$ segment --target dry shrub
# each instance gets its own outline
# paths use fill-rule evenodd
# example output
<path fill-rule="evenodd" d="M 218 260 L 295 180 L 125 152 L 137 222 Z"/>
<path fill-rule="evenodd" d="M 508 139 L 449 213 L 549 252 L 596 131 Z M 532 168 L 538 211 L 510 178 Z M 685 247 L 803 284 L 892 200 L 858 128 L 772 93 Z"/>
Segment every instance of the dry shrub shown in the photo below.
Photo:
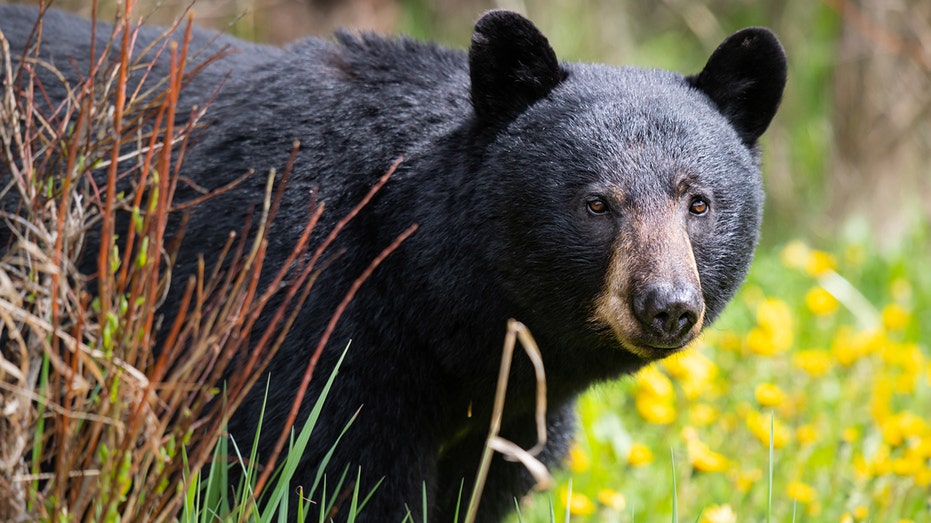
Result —
<path fill-rule="evenodd" d="M 166 226 L 175 189 L 186 148 L 205 107 L 178 119 L 179 96 L 185 82 L 219 54 L 188 71 L 191 16 L 179 46 L 163 35 L 145 55 L 149 61 L 170 55 L 172 73 L 151 92 L 133 91 L 127 71 L 148 71 L 132 48 L 138 28 L 130 24 L 132 2 L 127 2 L 106 48 L 100 49 L 84 79 L 67 85 L 68 100 L 52 103 L 37 73 L 43 67 L 65 83 L 66 78 L 40 59 L 41 23 L 36 28 L 33 48 L 15 57 L 1 36 L 4 85 L 0 94 L 0 221 L 0 413 L 0 521 L 62 520 L 164 521 L 176 515 L 191 473 L 206 465 L 228 419 L 278 348 L 319 273 L 317 262 L 347 218 L 311 253 L 306 246 L 324 206 L 310 203 L 310 218 L 289 259 L 267 288 L 259 288 L 268 231 L 290 171 L 290 163 L 280 177 L 270 171 L 264 206 L 255 212 L 241 235 L 228 237 L 216 268 L 200 265 L 197 275 L 186 281 L 172 281 L 170 268 L 180 234 L 168 241 Z M 185 286 L 177 314 L 159 326 L 158 306 L 169 285 Z M 94 274 L 81 272 L 88 260 L 96 261 Z M 261 313 L 270 320 L 253 329 Z M 232 187 L 226 186 L 204 197 L 214 197 Z"/>

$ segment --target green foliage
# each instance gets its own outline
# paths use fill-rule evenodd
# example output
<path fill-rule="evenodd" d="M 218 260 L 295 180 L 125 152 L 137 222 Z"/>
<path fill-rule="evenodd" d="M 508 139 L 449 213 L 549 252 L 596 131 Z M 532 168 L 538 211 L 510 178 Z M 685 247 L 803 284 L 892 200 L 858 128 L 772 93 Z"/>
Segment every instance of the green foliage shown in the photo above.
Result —
<path fill-rule="evenodd" d="M 258 426 L 249 459 L 244 460 L 234 440 L 222 438 L 218 441 L 211 463 L 205 471 L 185 470 L 187 488 L 179 517 L 180 523 L 202 523 L 219 521 L 265 523 L 287 520 L 289 505 L 295 501 L 291 485 L 291 481 L 312 433 L 347 350 L 347 346 L 328 379 L 310 414 L 295 437 L 291 439 L 286 458 L 279 466 L 274 481 L 268 488 L 267 494 L 261 496 L 258 505 L 253 500 L 259 460 L 256 451 L 265 411 L 264 401 L 259 415 Z M 341 490 L 348 471 L 344 471 L 332 493 L 327 497 L 326 479 L 323 472 L 339 441 L 339 437 L 319 465 L 319 472 L 313 485 L 302 491 L 295 513 L 298 521 L 310 521 L 314 511 L 321 522 L 332 509 Z M 357 470 L 349 506 L 344 510 L 349 522 L 352 522 L 378 488 L 378 484 L 361 499 L 359 490 L 361 470 Z M 230 467 L 241 467 L 243 480 L 237 485 L 230 485 Z M 340 438 L 354 421 L 354 416 L 344 427 Z M 269 388 L 266 382 L 266 397 Z"/>

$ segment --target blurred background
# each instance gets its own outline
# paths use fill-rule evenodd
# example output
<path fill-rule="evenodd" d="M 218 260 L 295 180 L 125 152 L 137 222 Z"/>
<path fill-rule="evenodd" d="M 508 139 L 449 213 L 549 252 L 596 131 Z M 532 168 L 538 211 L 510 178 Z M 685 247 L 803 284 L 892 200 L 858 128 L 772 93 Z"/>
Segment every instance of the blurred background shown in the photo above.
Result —
<path fill-rule="evenodd" d="M 776 30 L 789 55 L 790 76 L 782 108 L 763 141 L 768 200 L 763 240 L 765 247 L 799 236 L 814 244 L 836 245 L 837 240 L 873 245 L 878 251 L 909 251 L 915 242 L 926 240 L 931 207 L 931 27 L 931 2 L 924 0 L 792 0 L 765 2 L 734 0 L 636 2 L 632 0 L 495 0 L 199 0 L 192 6 L 188 0 L 141 0 L 135 12 L 149 23 L 165 24 L 192 8 L 199 23 L 252 40 L 281 44 L 307 35 L 328 36 L 337 26 L 405 34 L 466 48 L 473 22 L 485 9 L 510 8 L 527 14 L 548 36 L 561 59 L 659 67 L 690 73 L 699 71 L 718 43 L 730 33 L 745 26 L 762 25 Z M 58 0 L 56 7 L 89 15 L 91 3 L 84 0 Z M 101 0 L 102 17 L 108 18 L 117 2 Z"/>

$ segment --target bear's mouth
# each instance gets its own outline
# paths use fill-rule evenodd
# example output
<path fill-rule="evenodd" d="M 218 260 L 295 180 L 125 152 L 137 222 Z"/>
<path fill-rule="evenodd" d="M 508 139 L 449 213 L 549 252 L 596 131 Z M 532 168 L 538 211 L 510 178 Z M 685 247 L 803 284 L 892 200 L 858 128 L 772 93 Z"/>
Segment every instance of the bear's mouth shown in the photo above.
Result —
<path fill-rule="evenodd" d="M 620 344 L 624 350 L 648 362 L 657 361 L 687 349 L 693 338 L 689 338 L 680 345 L 672 346 L 657 346 L 639 343 L 628 340 L 621 340 Z"/>

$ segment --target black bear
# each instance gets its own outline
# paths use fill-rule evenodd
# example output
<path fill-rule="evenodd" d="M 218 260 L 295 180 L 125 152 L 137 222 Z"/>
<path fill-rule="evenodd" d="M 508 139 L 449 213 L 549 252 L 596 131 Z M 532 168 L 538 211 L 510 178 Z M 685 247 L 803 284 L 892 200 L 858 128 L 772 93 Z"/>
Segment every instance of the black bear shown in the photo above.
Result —
<path fill-rule="evenodd" d="M 424 487 L 430 521 L 450 521 L 461 485 L 471 486 L 486 437 L 507 319 L 516 318 L 528 326 L 539 344 L 547 373 L 547 444 L 538 457 L 552 467 L 563 461 L 573 432 L 573 399 L 594 382 L 612 379 L 683 349 L 723 308 L 746 275 L 758 237 L 763 199 L 757 142 L 778 109 L 787 75 L 785 53 L 769 29 L 745 28 L 726 39 L 694 77 L 658 70 L 560 62 L 543 34 L 528 19 L 509 11 L 490 11 L 477 21 L 468 53 L 404 38 L 387 38 L 366 33 L 338 32 L 332 41 L 308 39 L 278 50 L 198 31 L 194 40 L 210 47 L 230 43 L 243 50 L 210 66 L 185 90 L 190 104 L 211 93 L 230 74 L 209 112 L 210 126 L 186 157 L 184 175 L 203 187 L 220 187 L 250 168 L 262 172 L 285 165 L 294 139 L 302 144 L 272 234 L 267 267 L 276 271 L 302 229 L 312 188 L 328 206 L 323 221 L 330 226 L 356 204 L 397 158 L 404 157 L 390 181 L 335 240 L 343 254 L 325 271 L 281 350 L 268 367 L 272 377 L 265 427 L 282 423 L 301 378 L 300 373 L 335 306 L 373 258 L 412 223 L 420 227 L 360 288 L 330 339 L 315 375 L 326 377 L 351 339 L 351 345 L 295 480 L 299 485 L 312 483 L 319 462 L 354 411 L 360 415 L 336 448 L 327 472 L 336 475 L 361 465 L 362 491 L 383 480 L 359 520 L 400 521 L 409 510 L 419 522 Z M 193 272 L 197 253 L 209 255 L 264 197 L 264 177 L 259 177 L 195 208 L 174 271 L 182 277 Z M 526 447 L 535 442 L 533 369 L 518 357 L 512 372 L 501 435 Z M 499 521 L 533 485 L 522 465 L 495 458 L 481 502 L 479 521 Z M 88 23 L 57 12 L 46 19 L 43 53 L 64 64 L 67 56 L 79 61 L 91 37 Z M 36 16 L 33 10 L 3 7 L 0 24 L 17 55 Z M 241 446 L 250 443 L 263 391 L 258 391 L 239 410 L 229 427 Z M 299 424 L 321 389 L 323 378 L 312 381 Z M 259 441 L 260 455 L 268 451 L 279 431 L 267 429 Z M 178 305 L 170 299 L 164 306 L 168 315 Z"/>

